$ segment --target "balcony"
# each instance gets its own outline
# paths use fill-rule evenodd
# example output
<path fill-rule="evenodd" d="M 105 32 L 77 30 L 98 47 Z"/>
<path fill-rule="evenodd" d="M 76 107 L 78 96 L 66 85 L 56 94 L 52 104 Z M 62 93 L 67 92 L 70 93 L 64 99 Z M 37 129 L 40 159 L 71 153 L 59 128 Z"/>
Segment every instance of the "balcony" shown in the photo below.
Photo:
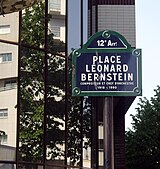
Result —
<path fill-rule="evenodd" d="M 63 19 L 65 15 L 65 7 L 64 2 L 61 1 L 63 0 L 50 0 L 49 3 L 49 14 L 53 15 L 51 16 L 55 18 Z"/>
<path fill-rule="evenodd" d="M 49 13 L 52 15 L 60 15 L 61 13 L 61 3 L 60 2 L 62 1 L 58 0 L 50 0 L 49 5 Z"/>
<path fill-rule="evenodd" d="M 12 84 L 14 85 L 9 85 L 4 87 L 0 87 L 0 92 L 11 90 L 16 89 L 17 88 L 17 84 Z"/>

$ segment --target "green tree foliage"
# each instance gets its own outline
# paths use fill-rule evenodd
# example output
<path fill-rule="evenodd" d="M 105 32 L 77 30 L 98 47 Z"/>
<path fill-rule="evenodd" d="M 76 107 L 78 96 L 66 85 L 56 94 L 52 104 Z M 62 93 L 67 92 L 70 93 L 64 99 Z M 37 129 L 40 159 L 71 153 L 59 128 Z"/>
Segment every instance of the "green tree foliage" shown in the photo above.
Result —
<path fill-rule="evenodd" d="M 19 149 L 20 155 L 20 160 L 30 162 L 32 161 L 37 162 L 41 162 L 44 156 L 46 155 L 47 160 L 53 160 L 64 159 L 65 155 L 64 148 L 64 144 L 66 144 L 68 148 L 67 155 L 70 160 L 70 164 L 74 165 L 80 163 L 81 149 L 81 144 L 83 140 L 85 149 L 89 145 L 90 129 L 90 116 L 91 112 L 89 107 L 89 103 L 87 99 L 83 100 L 85 101 L 83 114 L 81 105 L 80 98 L 73 98 L 71 95 L 71 83 L 72 69 L 71 62 L 69 62 L 68 72 L 69 80 L 68 89 L 69 87 L 69 92 L 65 93 L 65 58 L 58 55 L 59 53 L 64 54 L 64 42 L 59 41 L 58 44 L 54 38 L 54 34 L 49 32 L 48 39 L 47 74 L 47 84 L 45 78 L 46 65 L 45 64 L 45 54 L 42 50 L 37 50 L 34 48 L 44 48 L 45 44 L 45 23 L 44 19 L 45 7 L 44 3 L 35 4 L 32 9 L 26 9 L 23 14 L 22 35 L 22 44 L 24 44 L 32 47 L 33 48 L 22 47 L 21 56 L 21 63 L 20 96 L 20 145 Z M 65 104 L 68 103 L 68 115 L 66 119 L 65 115 Z M 65 143 L 64 132 L 65 126 L 67 129 L 67 144 Z M 46 144 L 46 154 L 44 152 L 44 141 Z M 65 95 L 68 94 L 68 100 L 65 100 Z M 44 97 L 47 93 L 47 102 Z M 44 130 L 46 135 L 45 140 L 44 139 Z M 81 126 L 81 125 L 83 125 L 83 134 Z M 46 120 L 46 125 L 44 124 L 44 120 Z M 82 139 L 82 133 L 85 140 Z M 68 119 L 67 123 L 64 122 Z"/>
<path fill-rule="evenodd" d="M 40 3 L 35 5 L 31 9 L 26 9 L 23 14 L 22 31 L 22 44 L 31 47 L 31 48 L 26 47 L 22 47 L 21 56 L 21 63 L 20 96 L 20 105 L 21 109 L 20 116 L 20 146 L 21 160 L 26 161 L 30 161 L 39 162 L 43 160 L 44 152 L 44 131 L 46 131 L 46 136 L 45 141 L 47 148 L 47 159 L 54 159 L 64 155 L 64 152 L 59 148 L 64 140 L 64 136 L 62 128 L 64 128 L 64 84 L 65 86 L 64 79 L 65 69 L 64 65 L 65 59 L 57 55 L 64 50 L 64 43 L 59 41 L 59 43 L 55 43 L 54 36 L 51 32 L 48 36 L 48 51 L 54 52 L 55 54 L 48 53 L 47 65 L 45 65 L 45 53 L 44 51 L 33 49 L 35 48 L 40 49 L 44 48 L 45 44 L 45 3 Z M 45 66 L 47 66 L 47 84 L 45 78 L 46 71 Z M 47 102 L 45 102 L 45 93 L 47 96 Z M 44 106 L 46 103 L 46 112 L 44 112 Z M 44 124 L 44 120 L 46 120 L 46 125 Z"/>
<path fill-rule="evenodd" d="M 137 109 L 137 114 L 134 116 L 132 116 L 133 121 L 132 125 L 132 129 L 126 132 L 126 167 L 129 169 L 159 169 L 160 167 L 160 87 L 159 85 L 155 91 L 155 95 L 149 100 L 145 98 L 141 99 L 140 100 L 139 106 Z"/>

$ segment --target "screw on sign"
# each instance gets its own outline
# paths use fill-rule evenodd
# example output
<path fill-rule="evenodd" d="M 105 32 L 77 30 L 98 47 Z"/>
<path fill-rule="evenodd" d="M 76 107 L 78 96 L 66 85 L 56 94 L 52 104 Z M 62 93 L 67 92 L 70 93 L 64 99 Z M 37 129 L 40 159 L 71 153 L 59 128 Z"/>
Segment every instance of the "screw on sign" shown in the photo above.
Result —
<path fill-rule="evenodd" d="M 2 15 L 14 12 L 20 11 L 28 7 L 30 7 L 36 3 L 40 2 L 42 0 L 0 0 L 0 15 Z"/>

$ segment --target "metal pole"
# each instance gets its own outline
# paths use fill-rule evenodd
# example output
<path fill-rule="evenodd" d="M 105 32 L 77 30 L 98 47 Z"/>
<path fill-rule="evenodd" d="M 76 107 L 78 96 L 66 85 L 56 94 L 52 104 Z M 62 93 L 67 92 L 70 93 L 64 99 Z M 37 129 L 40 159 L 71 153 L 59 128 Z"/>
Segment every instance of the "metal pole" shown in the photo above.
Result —
<path fill-rule="evenodd" d="M 68 86 L 69 88 L 68 83 L 68 0 L 66 0 L 66 4 L 65 11 L 66 14 L 65 19 L 65 27 L 66 25 L 65 30 L 66 28 L 65 33 L 65 158 L 64 162 L 66 166 L 67 165 L 68 149 Z M 67 169 L 67 167 L 64 167 L 64 169 Z"/>
<path fill-rule="evenodd" d="M 80 119 L 81 123 L 81 130 L 80 128 L 81 136 L 81 143 L 80 148 L 81 152 L 80 155 L 81 153 L 80 158 L 80 167 L 83 167 L 83 102 L 84 98 L 82 97 L 80 97 L 81 104 L 81 108 L 80 112 L 81 110 L 81 115 Z M 83 30 L 84 32 L 83 27 L 83 0 L 81 0 L 81 6 L 80 4 L 81 8 L 81 14 L 80 18 L 81 22 L 81 49 L 83 46 Z"/>
<path fill-rule="evenodd" d="M 105 97 L 104 100 L 103 116 L 104 128 L 104 169 L 113 169 L 114 165 L 113 167 L 113 97 Z"/>
<path fill-rule="evenodd" d="M 65 16 L 65 156 L 64 154 L 65 159 L 64 161 L 65 165 L 67 165 L 68 149 L 68 88 L 69 88 L 68 84 L 69 86 L 68 81 L 68 0 L 66 0 L 66 4 L 65 11 L 66 15 Z M 67 169 L 67 167 L 64 167 L 64 169 Z"/>
<path fill-rule="evenodd" d="M 18 83 L 17 98 L 17 125 L 16 140 L 16 169 L 20 168 L 19 167 L 19 145 L 20 129 L 20 113 L 21 105 L 20 101 L 21 93 L 21 86 L 20 88 L 21 82 L 21 58 L 22 42 L 22 11 L 20 11 L 19 14 L 19 37 L 18 44 L 19 42 L 18 49 Z"/>

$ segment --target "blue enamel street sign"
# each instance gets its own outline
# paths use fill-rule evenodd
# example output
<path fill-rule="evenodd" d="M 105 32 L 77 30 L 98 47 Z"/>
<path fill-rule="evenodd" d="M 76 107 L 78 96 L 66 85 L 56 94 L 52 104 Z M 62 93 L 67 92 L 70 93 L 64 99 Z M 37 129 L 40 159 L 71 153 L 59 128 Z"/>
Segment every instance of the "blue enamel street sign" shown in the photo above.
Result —
<path fill-rule="evenodd" d="M 91 37 L 85 45 L 81 49 L 75 50 L 72 53 L 73 74 L 72 77 L 72 95 L 75 96 L 135 96 L 142 95 L 141 57 L 141 49 L 136 49 L 131 47 L 123 36 L 116 32 L 110 31 L 103 31 L 97 33 Z"/>

